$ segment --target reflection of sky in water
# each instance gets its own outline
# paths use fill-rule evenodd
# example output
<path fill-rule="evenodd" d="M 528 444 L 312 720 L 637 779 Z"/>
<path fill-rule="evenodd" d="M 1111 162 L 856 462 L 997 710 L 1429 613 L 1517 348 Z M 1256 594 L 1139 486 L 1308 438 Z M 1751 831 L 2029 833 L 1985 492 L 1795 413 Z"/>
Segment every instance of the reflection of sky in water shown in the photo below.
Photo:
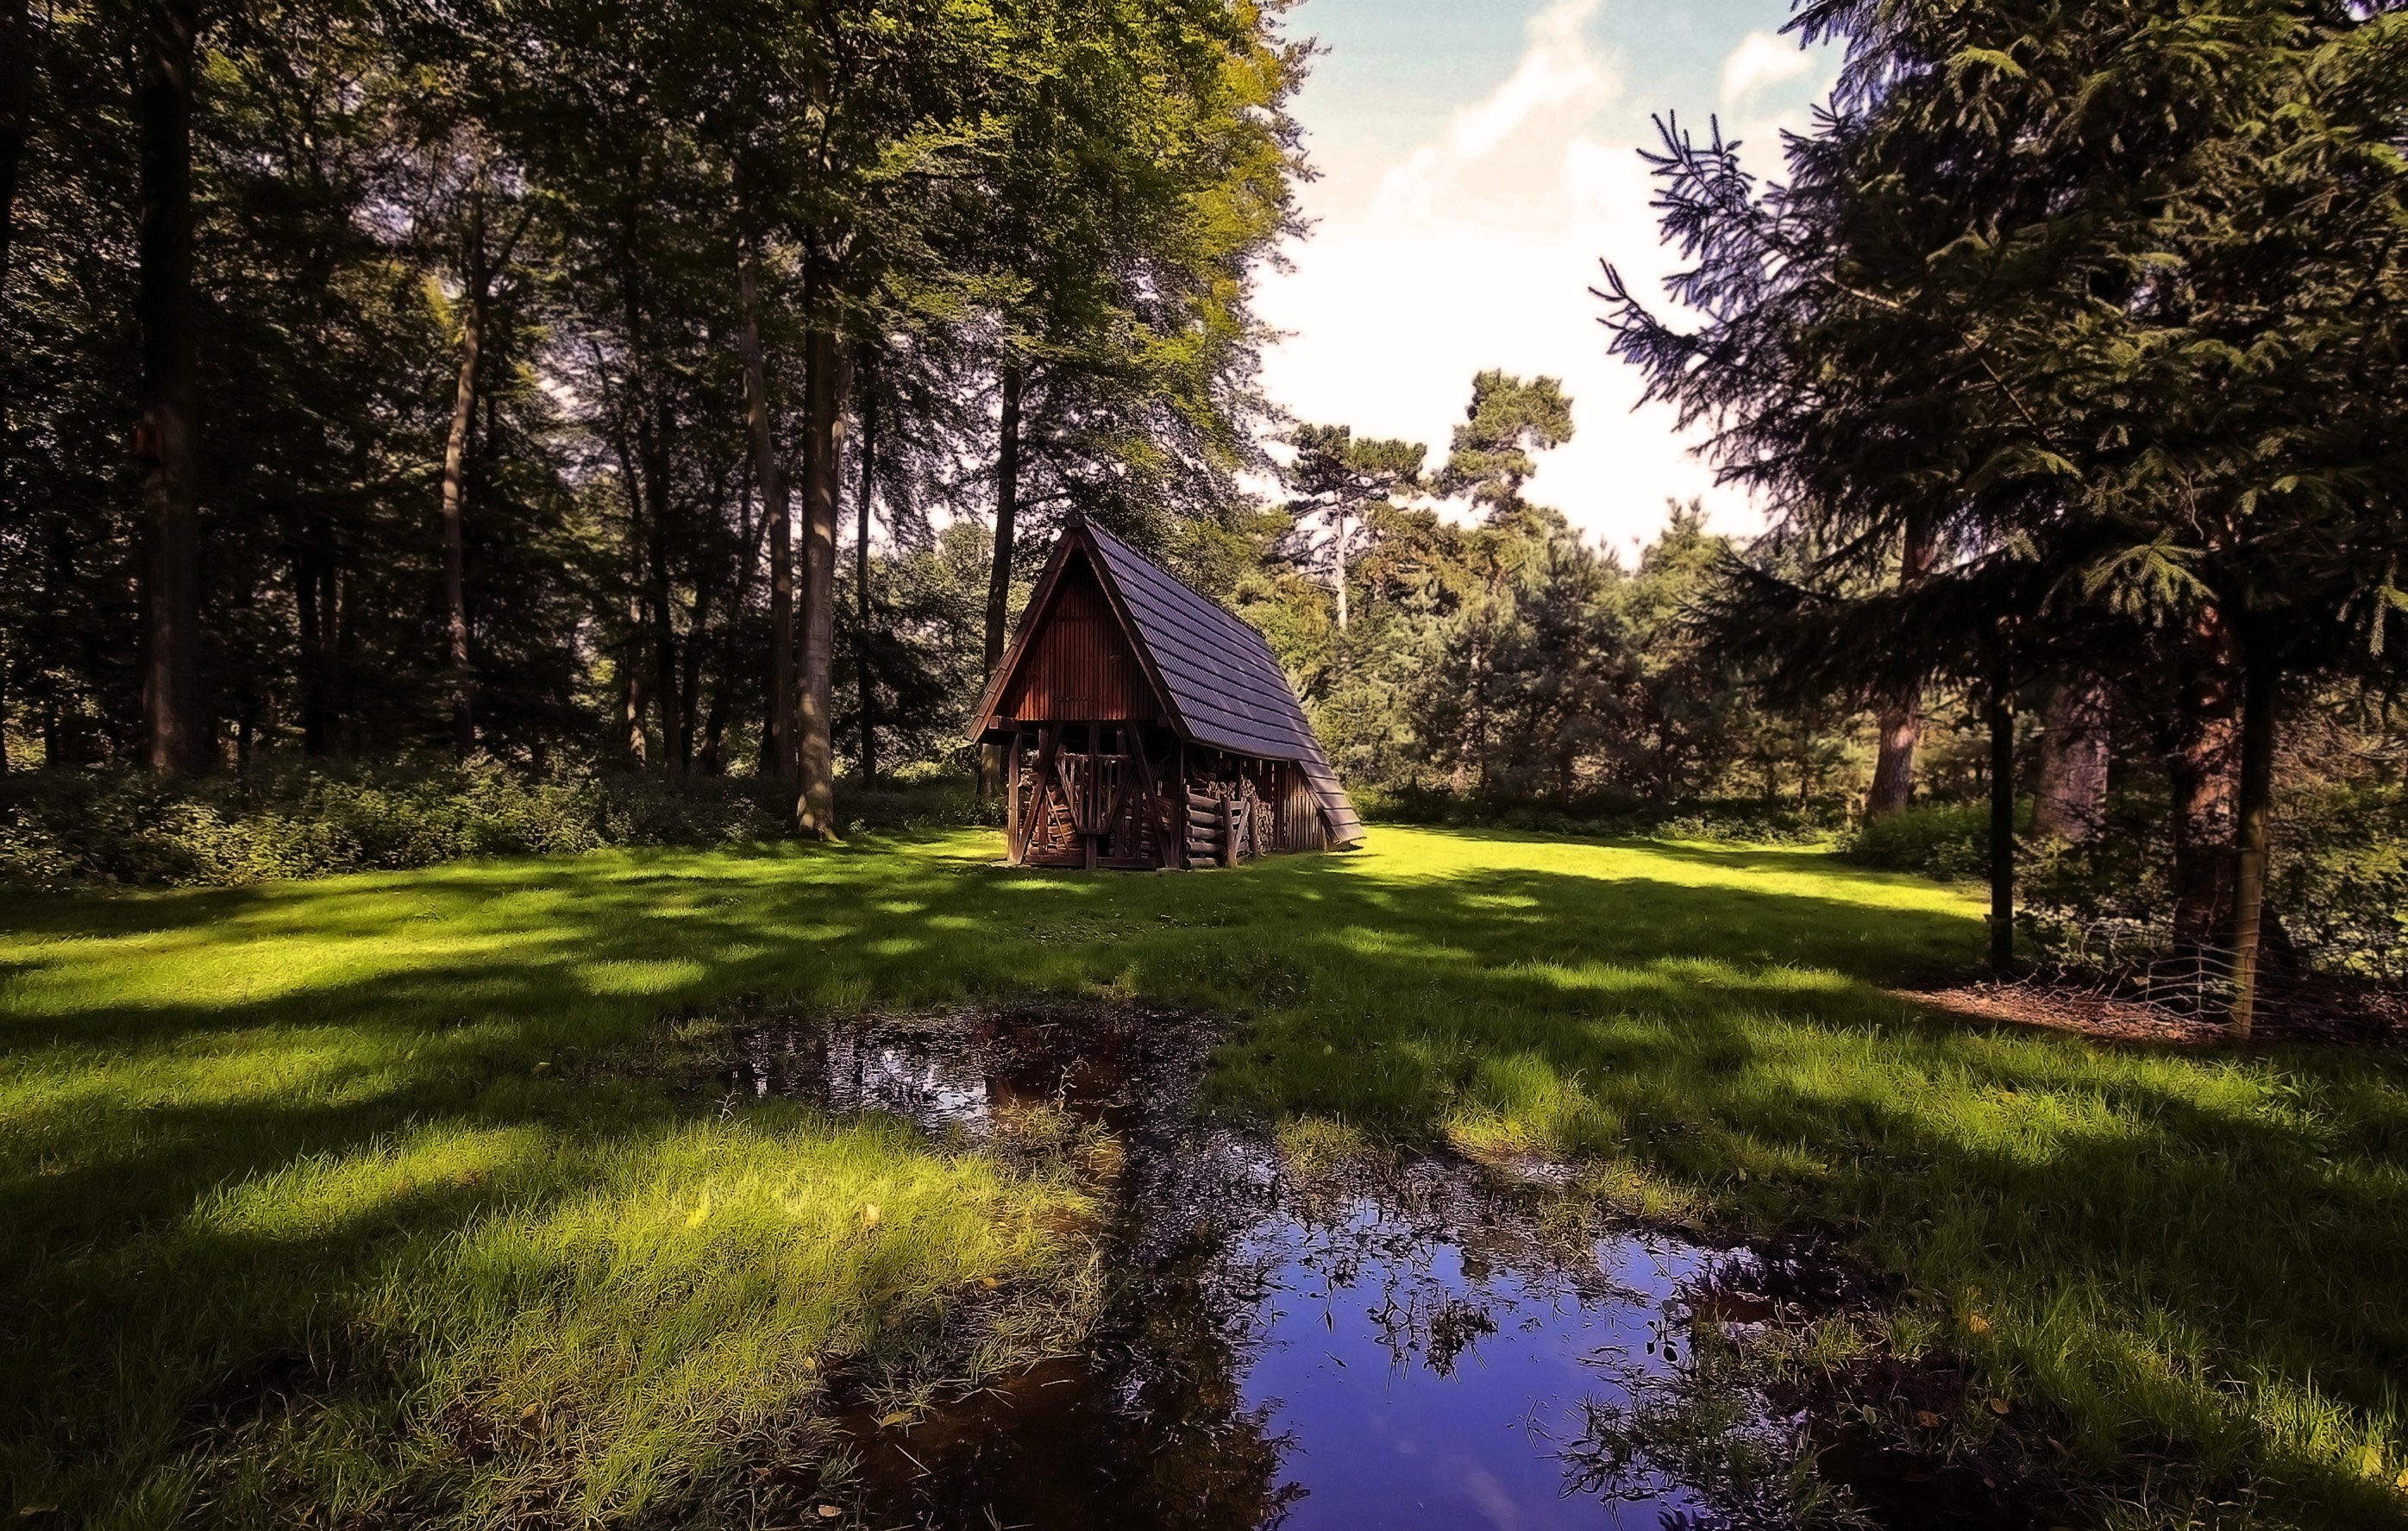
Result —
<path fill-rule="evenodd" d="M 1702 1270 L 1707 1255 L 1677 1245 L 1617 1239 L 1599 1246 L 1599 1270 L 1625 1296 L 1585 1301 L 1560 1284 L 1506 1270 L 1469 1271 L 1462 1247 L 1416 1238 L 1366 1202 L 1337 1230 L 1317 1230 L 1282 1217 L 1248 1237 L 1252 1255 L 1276 1263 L 1257 1352 L 1242 1383 L 1248 1405 L 1271 1404 L 1275 1429 L 1289 1437 L 1282 1475 L 1309 1491 L 1283 1524 L 1289 1527 L 1491 1527 L 1512 1531 L 1620 1524 L 1653 1528 L 1664 1510 L 1702 1510 L 1702 1501 L 1678 1491 L 1647 1504 L 1601 1505 L 1588 1496 L 1568 1497 L 1557 1446 L 1581 1435 L 1583 1396 L 1624 1396 L 1611 1379 L 1611 1366 L 1643 1360 L 1670 1287 Z M 1431 1366 L 1431 1321 L 1467 1299 L 1496 1329 L 1475 1334 L 1449 1366 Z"/>
<path fill-rule="evenodd" d="M 832 1035 L 824 1039 L 819 1094 L 826 1107 L 837 1111 L 876 1110 L 895 1113 L 926 1124 L 956 1123 L 974 1126 L 983 1121 L 990 1101 L 984 1067 L 973 1057 Z M 790 1084 L 776 1069 L 757 1061 L 751 1070 L 755 1096 L 787 1093 Z"/>
<path fill-rule="evenodd" d="M 1543 1234 L 1525 1206 L 1459 1162 L 1419 1159 L 1375 1184 L 1294 1175 L 1270 1139 L 1231 1129 L 1185 1130 L 1160 1062 L 1075 1027 L 995 1025 L 911 1034 L 870 1029 L 755 1035 L 737 1076 L 753 1094 L 801 1094 L 840 1112 L 881 1111 L 981 1138 L 1007 1128 L 1023 1098 L 1057 1098 L 1084 1120 L 1119 1106 L 1133 1109 L 1114 1265 L 1128 1282 L 1091 1356 L 961 1400 L 908 1431 L 889 1431 L 872 1411 L 858 1437 L 886 1524 L 1040 1525 L 1055 1531 L 1176 1525 L 1220 1531 L 1469 1527 L 1505 1531 L 1718 1524 L 1707 1499 L 1652 1472 L 1619 1481 L 1620 1501 L 1579 1491 L 1562 1452 L 1586 1435 L 1585 1400 L 1628 1405 L 1627 1386 L 1670 1374 L 1662 1344 L 1716 1255 L 1659 1235 L 1620 1235 L 1585 1247 Z"/>

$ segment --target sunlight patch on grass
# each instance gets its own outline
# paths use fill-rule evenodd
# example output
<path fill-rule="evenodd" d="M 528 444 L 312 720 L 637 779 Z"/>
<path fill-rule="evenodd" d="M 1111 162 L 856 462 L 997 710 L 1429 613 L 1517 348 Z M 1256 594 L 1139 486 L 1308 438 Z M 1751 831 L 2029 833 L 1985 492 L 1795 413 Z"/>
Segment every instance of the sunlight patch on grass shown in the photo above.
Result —
<path fill-rule="evenodd" d="M 703 980 L 710 970 L 701 961 L 692 959 L 618 960 L 577 966 L 576 978 L 593 994 L 617 995 L 663 995 Z"/>

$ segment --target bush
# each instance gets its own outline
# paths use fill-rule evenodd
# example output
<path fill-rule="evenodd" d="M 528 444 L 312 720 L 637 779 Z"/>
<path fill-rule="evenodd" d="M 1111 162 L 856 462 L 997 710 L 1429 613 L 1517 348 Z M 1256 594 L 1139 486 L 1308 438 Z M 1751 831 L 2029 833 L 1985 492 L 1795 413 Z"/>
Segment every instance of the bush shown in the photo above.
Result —
<path fill-rule="evenodd" d="M 190 783 L 166 782 L 136 772 L 39 771 L 0 779 L 0 882 L 38 888 L 79 884 L 219 884 L 421 866 L 476 855 L 571 853 L 610 845 L 749 843 L 781 834 L 783 817 L 771 796 L 749 780 L 672 786 L 638 777 L 535 776 L 484 761 L 466 766 L 272 769 Z"/>
<path fill-rule="evenodd" d="M 1000 827 L 1006 820 L 1003 799 L 981 797 L 974 780 L 944 773 L 884 780 L 870 789 L 853 784 L 839 789 L 838 812 L 848 835 L 869 831 L 913 831 L 931 828 L 967 826 Z"/>
<path fill-rule="evenodd" d="M 1864 823 L 1852 836 L 1845 850 L 1847 859 L 1864 866 L 1887 870 L 1915 872 L 1941 878 L 1987 877 L 1990 807 L 1985 803 L 1916 805 Z"/>
<path fill-rule="evenodd" d="M 2266 908 L 2275 964 L 2386 984 L 2408 983 L 2408 791 L 2397 786 L 2316 785 L 2278 795 Z M 2170 954 L 2172 897 L 2170 875 L 2172 852 L 2163 795 L 2141 794 L 2113 803 L 2107 833 L 2087 844 L 2028 847 L 2024 866 L 2024 923 L 2043 957 L 2058 966 L 2088 974 L 2125 976 Z"/>
<path fill-rule="evenodd" d="M 1350 787 L 1350 797 L 1368 822 L 1464 827 L 1490 827 L 1588 837 L 1650 837 L 1753 844 L 1819 844 L 1830 841 L 1844 824 L 1845 808 L 1834 802 L 1801 808 L 1790 804 L 1768 804 L 1760 798 L 1703 799 L 1661 803 L 1609 793 L 1586 794 L 1563 801 L 1489 798 L 1430 788 Z"/>

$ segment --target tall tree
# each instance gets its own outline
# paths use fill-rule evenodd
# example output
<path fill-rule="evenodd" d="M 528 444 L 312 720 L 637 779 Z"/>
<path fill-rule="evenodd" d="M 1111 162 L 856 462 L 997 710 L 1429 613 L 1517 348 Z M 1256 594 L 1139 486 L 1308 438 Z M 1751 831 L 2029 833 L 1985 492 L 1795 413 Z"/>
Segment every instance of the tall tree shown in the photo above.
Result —
<path fill-rule="evenodd" d="M 857 769 L 864 787 L 874 785 L 878 773 L 876 701 L 872 674 L 872 566 L 871 547 L 878 480 L 879 428 L 879 390 L 883 381 L 874 367 L 855 367 L 855 384 L 859 398 L 860 438 L 857 452 L 859 465 L 854 545 L 855 672 L 858 737 Z"/>
<path fill-rule="evenodd" d="M 2097 837 L 2105 827 L 2111 761 L 2112 701 L 2108 687 L 2094 670 L 2076 669 L 2051 686 L 2043 713 L 2033 831 L 2035 837 L 2078 843 Z"/>
<path fill-rule="evenodd" d="M 199 22 L 197 0 L 145 0 L 137 39 L 136 100 L 141 180 L 140 265 L 136 309 L 142 339 L 142 373 L 135 452 L 140 469 L 148 546 L 144 564 L 145 642 L 144 708 L 146 764 L 161 774 L 189 774 L 204 769 L 210 742 L 201 687 L 197 403 L 198 346 L 193 292 L 193 122 L 195 53 Z"/>
<path fill-rule="evenodd" d="M 1344 635 L 1350 623 L 1349 587 L 1354 532 L 1371 507 L 1389 503 L 1420 491 L 1427 448 L 1412 442 L 1354 437 L 1349 426 L 1304 425 L 1288 437 L 1296 456 L 1282 474 L 1291 496 L 1289 509 L 1297 519 L 1315 518 L 1326 524 L 1326 539 L 1318 556 L 1326 565 L 1335 602 L 1337 629 Z"/>
<path fill-rule="evenodd" d="M 799 719 L 799 779 L 795 824 L 804 837 L 826 839 L 836 837 L 833 669 L 835 632 L 835 579 L 846 416 L 852 390 L 852 351 L 824 329 L 811 336 L 807 388 L 806 494 L 799 601 L 802 617 Z"/>
<path fill-rule="evenodd" d="M 499 274 L 509 269 L 534 209 L 532 202 L 521 207 L 495 246 L 487 227 L 497 192 L 493 157 L 480 146 L 472 150 L 458 232 L 458 255 L 460 355 L 452 417 L 445 446 L 441 488 L 442 564 L 454 757 L 464 761 L 476 751 L 475 687 L 467 587 L 465 522 L 468 483 L 470 435 L 476 417 L 494 283 Z"/>
<path fill-rule="evenodd" d="M 0 304 L 5 304 L 15 233 L 15 213 L 20 173 L 32 127 L 31 116 L 35 43 L 31 26 L 29 0 L 0 0 Z"/>

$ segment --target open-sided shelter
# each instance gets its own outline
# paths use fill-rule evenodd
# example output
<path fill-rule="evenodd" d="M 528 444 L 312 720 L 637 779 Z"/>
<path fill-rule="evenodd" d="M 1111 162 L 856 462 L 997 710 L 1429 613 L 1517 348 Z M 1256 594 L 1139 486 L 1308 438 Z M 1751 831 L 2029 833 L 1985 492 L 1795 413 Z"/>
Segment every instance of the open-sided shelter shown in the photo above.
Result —
<path fill-rule="evenodd" d="M 1007 751 L 1008 838 L 1014 865 L 1143 869 L 1227 866 L 1273 852 L 1354 849 L 1365 838 L 1361 824 L 1268 644 L 1254 629 L 1084 519 L 1074 516 L 1049 560 L 1010 647 L 981 699 L 971 736 Z"/>

